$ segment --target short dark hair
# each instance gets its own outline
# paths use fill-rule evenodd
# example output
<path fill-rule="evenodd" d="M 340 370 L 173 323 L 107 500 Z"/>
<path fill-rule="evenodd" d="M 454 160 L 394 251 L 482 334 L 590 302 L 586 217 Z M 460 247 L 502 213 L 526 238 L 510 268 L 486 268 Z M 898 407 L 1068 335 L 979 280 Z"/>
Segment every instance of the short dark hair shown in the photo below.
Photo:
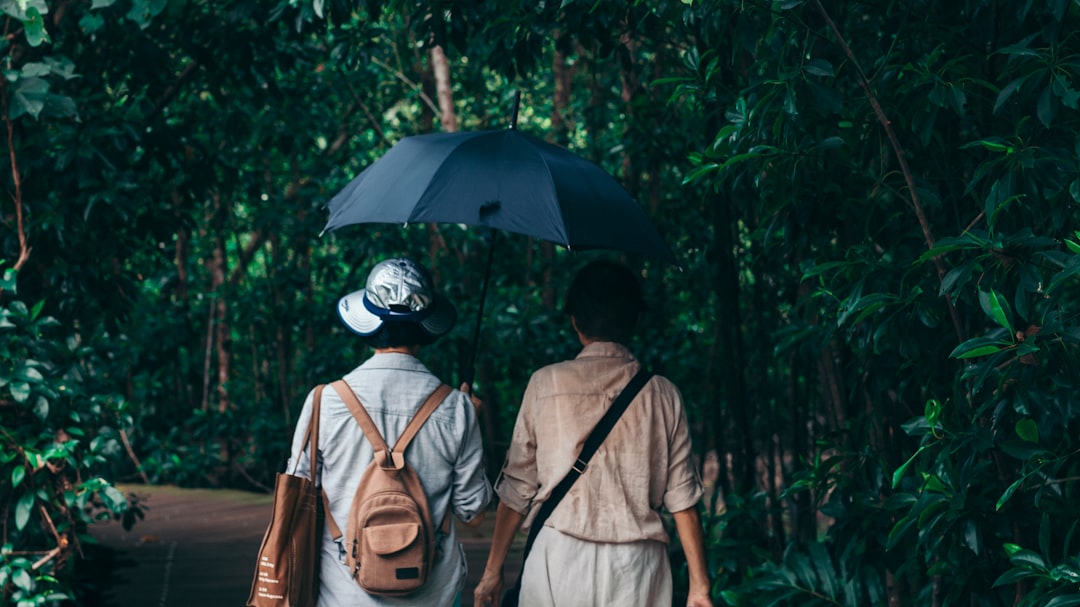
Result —
<path fill-rule="evenodd" d="M 422 329 L 419 324 L 407 321 L 387 321 L 373 334 L 362 338 L 370 347 L 379 349 L 397 347 L 425 346 L 435 342 L 437 337 L 432 336 Z"/>
<path fill-rule="evenodd" d="M 644 308 L 644 299 L 639 281 L 632 271 L 624 265 L 612 261 L 601 260 L 590 263 L 580 270 L 573 280 L 567 293 L 564 310 L 573 317 L 580 332 L 591 340 L 610 341 L 627 344 L 632 337 L 638 320 Z"/>

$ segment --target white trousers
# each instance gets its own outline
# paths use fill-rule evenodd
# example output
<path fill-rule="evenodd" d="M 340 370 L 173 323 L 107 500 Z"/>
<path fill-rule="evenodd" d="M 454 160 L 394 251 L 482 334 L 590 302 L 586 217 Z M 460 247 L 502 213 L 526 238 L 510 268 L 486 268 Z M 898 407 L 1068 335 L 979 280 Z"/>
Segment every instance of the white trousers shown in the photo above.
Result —
<path fill-rule="evenodd" d="M 655 540 L 619 544 L 589 542 L 569 536 L 545 526 L 539 533 L 524 566 L 519 604 L 523 607 L 671 607 L 673 587 L 666 545 Z"/>

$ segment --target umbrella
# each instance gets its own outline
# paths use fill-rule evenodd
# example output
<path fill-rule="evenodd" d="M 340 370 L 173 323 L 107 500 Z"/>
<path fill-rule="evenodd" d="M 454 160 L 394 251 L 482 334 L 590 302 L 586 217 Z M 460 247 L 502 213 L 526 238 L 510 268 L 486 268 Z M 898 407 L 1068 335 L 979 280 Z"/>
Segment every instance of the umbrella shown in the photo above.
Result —
<path fill-rule="evenodd" d="M 573 250 L 598 248 L 622 250 L 673 263 L 677 260 L 648 217 L 628 192 L 603 169 L 566 149 L 521 132 L 515 128 L 519 93 L 515 101 L 514 116 L 508 129 L 428 134 L 405 137 L 355 178 L 328 203 L 329 217 L 323 233 L 355 223 L 396 223 L 445 222 L 481 226 L 492 230 L 479 312 L 481 317 L 492 260 L 494 229 L 545 239 Z M 481 318 L 477 318 L 473 347 L 475 357 Z"/>

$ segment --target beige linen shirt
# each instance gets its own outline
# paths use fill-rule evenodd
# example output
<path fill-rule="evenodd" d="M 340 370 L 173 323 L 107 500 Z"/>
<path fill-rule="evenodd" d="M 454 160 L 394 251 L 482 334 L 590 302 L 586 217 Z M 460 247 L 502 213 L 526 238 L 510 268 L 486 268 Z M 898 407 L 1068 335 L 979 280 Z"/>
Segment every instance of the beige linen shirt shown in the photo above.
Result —
<path fill-rule="evenodd" d="M 678 389 L 664 377 L 654 376 L 634 399 L 574 485 L 552 513 L 546 524 L 567 535 L 594 542 L 624 543 L 644 540 L 669 541 L 659 512 L 662 507 L 673 513 L 695 506 L 703 494 L 700 478 L 690 459 L 691 447 L 686 416 Z M 542 503 L 571 468 L 593 428 L 641 365 L 623 345 L 610 342 L 594 342 L 585 347 L 575 359 L 544 367 L 533 374 L 524 395 L 503 469 L 495 488 L 504 505 L 526 516 L 523 527 L 528 528 Z"/>

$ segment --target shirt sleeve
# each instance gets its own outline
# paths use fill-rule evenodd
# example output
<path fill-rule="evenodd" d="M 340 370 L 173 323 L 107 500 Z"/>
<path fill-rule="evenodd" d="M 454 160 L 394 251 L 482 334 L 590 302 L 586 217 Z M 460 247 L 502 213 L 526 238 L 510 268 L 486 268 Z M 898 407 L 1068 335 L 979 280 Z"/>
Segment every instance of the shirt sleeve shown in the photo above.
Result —
<path fill-rule="evenodd" d="M 671 385 L 675 408 L 675 423 L 668 437 L 669 463 L 666 487 L 663 500 L 665 508 L 670 512 L 678 512 L 695 506 L 703 496 L 704 490 L 699 474 L 692 461 L 691 456 L 692 451 L 687 418 L 680 393 L 675 386 Z"/>
<path fill-rule="evenodd" d="M 495 488 L 501 502 L 511 509 L 521 514 L 528 514 L 539 487 L 535 454 L 536 450 L 536 439 L 534 430 L 533 415 L 536 408 L 537 377 L 535 373 L 526 388 L 518 414 L 504 464 Z"/>
<path fill-rule="evenodd" d="M 460 412 L 459 420 L 465 428 L 464 437 L 454 467 L 454 477 L 451 498 L 451 502 L 454 513 L 464 522 L 470 522 L 490 502 L 492 494 L 491 485 L 485 472 L 482 437 L 474 406 L 468 397 L 456 391 L 447 398 L 458 398 L 463 401 L 457 405 Z"/>

